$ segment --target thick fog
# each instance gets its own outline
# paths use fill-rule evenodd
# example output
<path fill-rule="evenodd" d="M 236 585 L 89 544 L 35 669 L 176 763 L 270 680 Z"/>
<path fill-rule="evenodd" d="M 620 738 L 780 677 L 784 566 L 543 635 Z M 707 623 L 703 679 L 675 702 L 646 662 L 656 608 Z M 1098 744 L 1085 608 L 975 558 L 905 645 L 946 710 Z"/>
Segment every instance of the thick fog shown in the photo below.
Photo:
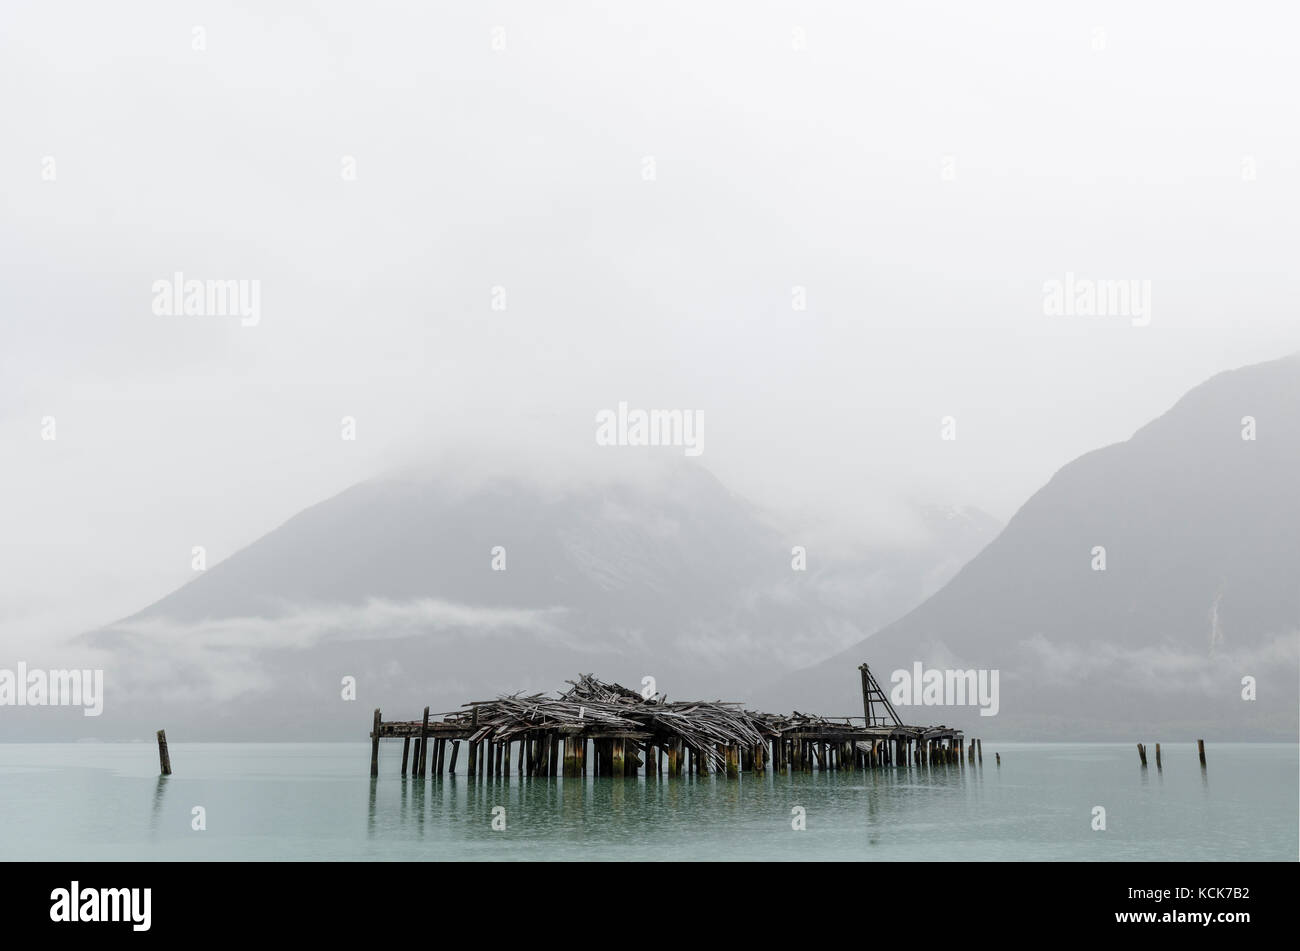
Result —
<path fill-rule="evenodd" d="M 701 414 L 702 453 L 688 460 L 762 507 L 857 537 L 905 537 L 907 502 L 979 507 L 1003 521 L 1069 459 L 1130 435 L 1212 374 L 1300 349 L 1296 296 L 1298 142 L 1293 7 L 1264 4 L 1228 17 L 1212 5 L 731 3 L 64 3 L 7 1 L 0 10 L 0 640 L 5 655 L 53 664 L 65 639 L 133 612 L 192 578 L 195 545 L 215 564 L 300 511 L 370 476 L 415 464 L 470 483 L 492 470 L 560 483 L 627 466 L 630 447 L 596 445 L 596 414 L 620 406 Z M 1124 312 L 1054 311 L 1051 294 L 1084 281 L 1124 282 Z M 183 281 L 236 281 L 245 292 L 190 313 L 163 288 Z"/>

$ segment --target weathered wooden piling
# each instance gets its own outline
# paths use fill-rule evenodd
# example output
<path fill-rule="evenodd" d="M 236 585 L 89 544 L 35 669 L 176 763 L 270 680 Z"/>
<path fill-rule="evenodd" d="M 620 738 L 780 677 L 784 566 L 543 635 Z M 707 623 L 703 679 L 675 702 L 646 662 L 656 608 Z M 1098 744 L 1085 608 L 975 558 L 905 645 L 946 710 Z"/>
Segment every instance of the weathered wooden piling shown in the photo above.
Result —
<path fill-rule="evenodd" d="M 164 776 L 168 776 L 172 774 L 168 746 L 165 733 L 165 730 L 158 730 L 156 735 L 160 762 L 160 773 Z M 377 759 L 372 767 L 372 775 L 377 775 Z M 378 717 L 378 711 L 376 711 L 376 717 Z"/>
<path fill-rule="evenodd" d="M 373 720 L 372 745 L 370 774 L 373 779 L 378 777 L 378 763 L 379 743 L 381 724 L 381 710 L 377 707 L 374 711 Z M 164 741 L 161 730 L 159 734 L 160 747 Z M 170 773 L 170 767 L 168 763 L 166 772 Z"/>
<path fill-rule="evenodd" d="M 1197 743 L 1198 747 L 1198 752 L 1200 764 L 1203 768 L 1206 767 L 1206 759 L 1204 741 L 1203 739 L 1198 739 Z"/>
<path fill-rule="evenodd" d="M 978 755 L 978 761 L 982 766 L 982 739 L 976 739 L 975 743 Z"/>
<path fill-rule="evenodd" d="M 563 766 L 563 777 L 568 778 L 577 776 L 577 754 L 576 745 L 577 737 L 574 735 L 567 735 L 565 739 Z"/>
<path fill-rule="evenodd" d="M 1138 742 L 1137 748 L 1141 763 L 1143 767 L 1147 766 L 1146 750 L 1144 744 Z"/>
<path fill-rule="evenodd" d="M 996 765 L 1000 767 L 1000 753 L 995 753 L 996 763 Z"/>
<path fill-rule="evenodd" d="M 420 737 L 419 754 L 419 778 L 424 779 L 427 772 L 427 759 L 429 740 L 429 716 L 430 708 L 426 706 L 423 711 L 423 718 Z"/>
<path fill-rule="evenodd" d="M 401 767 L 401 775 L 405 776 L 407 772 L 408 759 L 410 751 L 411 741 L 411 737 L 404 737 Z"/>
<path fill-rule="evenodd" d="M 1162 770 L 1161 745 L 1157 742 L 1155 745 L 1155 750 L 1157 769 Z"/>
<path fill-rule="evenodd" d="M 452 754 L 448 772 L 451 776 L 455 774 L 456 766 L 460 745 L 460 740 L 453 740 Z"/>

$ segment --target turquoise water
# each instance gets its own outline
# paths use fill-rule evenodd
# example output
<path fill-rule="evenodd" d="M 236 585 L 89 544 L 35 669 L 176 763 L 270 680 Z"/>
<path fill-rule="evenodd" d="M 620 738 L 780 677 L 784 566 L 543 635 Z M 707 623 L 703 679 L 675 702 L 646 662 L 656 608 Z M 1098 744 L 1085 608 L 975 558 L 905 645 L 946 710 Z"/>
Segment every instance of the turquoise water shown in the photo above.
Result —
<path fill-rule="evenodd" d="M 747 860 L 1230 860 L 1243 859 L 1296 860 L 1300 830 L 1298 747 L 1290 744 L 1212 744 L 1207 750 L 1209 768 L 1202 773 L 1194 744 L 1163 745 L 1165 768 L 1142 770 L 1133 744 L 985 744 L 984 765 L 741 778 L 512 780 L 472 784 L 464 776 L 419 782 L 397 776 L 401 746 L 385 744 L 378 781 L 368 779 L 369 744 L 170 744 L 174 776 L 157 777 L 157 752 L 151 744 L 0 744 L 0 858 L 7 860 L 231 859 L 598 860 L 742 859 Z M 1106 831 L 1092 831 L 1094 806 L 1106 808 Z M 191 829 L 194 806 L 206 810 L 206 831 Z M 504 807 L 505 830 L 492 829 L 493 808 Z M 806 829 L 793 830 L 794 807 L 805 810 Z"/>

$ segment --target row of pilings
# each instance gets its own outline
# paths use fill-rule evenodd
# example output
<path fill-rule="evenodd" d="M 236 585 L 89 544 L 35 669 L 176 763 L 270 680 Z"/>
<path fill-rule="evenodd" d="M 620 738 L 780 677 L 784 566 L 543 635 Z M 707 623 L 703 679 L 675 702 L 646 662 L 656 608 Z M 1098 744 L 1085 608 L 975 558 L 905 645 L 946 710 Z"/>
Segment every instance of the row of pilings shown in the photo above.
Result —
<path fill-rule="evenodd" d="M 423 721 L 386 723 L 376 709 L 372 734 L 371 776 L 378 776 L 380 738 L 402 739 L 401 774 L 417 777 L 455 775 L 465 745 L 465 768 L 468 776 L 507 778 L 514 774 L 527 777 L 637 776 L 726 775 L 861 770 L 890 767 L 955 765 L 982 762 L 982 745 L 978 739 L 967 744 L 962 732 L 948 728 L 869 729 L 826 723 L 811 731 L 805 721 L 784 730 L 778 725 L 756 743 L 691 744 L 676 736 L 607 732 L 600 728 L 518 729 L 501 736 L 482 736 L 475 717 L 467 723 L 430 723 L 426 707 Z"/>

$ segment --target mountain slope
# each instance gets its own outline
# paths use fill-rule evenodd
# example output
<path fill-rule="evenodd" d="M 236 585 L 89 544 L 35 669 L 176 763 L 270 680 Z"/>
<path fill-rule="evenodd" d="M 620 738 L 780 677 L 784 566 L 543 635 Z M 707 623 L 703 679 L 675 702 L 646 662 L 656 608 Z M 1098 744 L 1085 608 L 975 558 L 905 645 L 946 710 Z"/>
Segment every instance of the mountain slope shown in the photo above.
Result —
<path fill-rule="evenodd" d="M 907 722 L 945 720 L 1003 736 L 1157 738 L 1150 730 L 1228 738 L 1295 737 L 1300 595 L 1300 354 L 1221 374 L 1191 391 L 1170 410 L 1125 442 L 1094 451 L 1065 466 L 1016 513 L 1003 532 L 936 594 L 903 618 L 844 652 L 758 692 L 765 706 L 851 704 L 861 708 L 857 685 L 844 672 L 865 659 L 886 685 L 892 672 L 921 662 L 928 667 L 1000 670 L 1000 712 L 982 719 L 969 707 L 899 709 Z M 1257 678 L 1258 699 L 1242 700 L 1243 677 Z M 1255 418 L 1256 439 L 1243 440 L 1243 418 Z M 1105 570 L 1094 570 L 1096 547 L 1105 547 Z"/>

